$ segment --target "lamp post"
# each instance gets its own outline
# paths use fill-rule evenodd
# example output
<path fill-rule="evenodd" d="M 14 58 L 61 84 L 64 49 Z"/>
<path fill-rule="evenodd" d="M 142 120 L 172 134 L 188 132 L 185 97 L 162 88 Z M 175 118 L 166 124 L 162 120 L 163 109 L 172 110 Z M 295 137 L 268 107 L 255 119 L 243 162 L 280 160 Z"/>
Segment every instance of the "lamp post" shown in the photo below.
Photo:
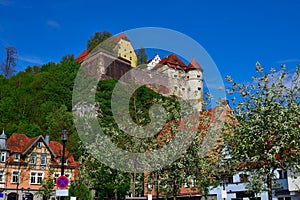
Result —
<path fill-rule="evenodd" d="M 22 194 L 21 193 L 22 199 L 26 199 L 24 198 L 24 194 L 23 191 L 24 193 L 24 188 L 22 186 L 21 190 Z"/>
<path fill-rule="evenodd" d="M 222 179 L 223 179 L 222 182 L 223 189 L 222 192 L 222 196 L 223 200 L 226 200 L 227 196 L 226 187 L 225 189 L 225 184 L 228 182 L 227 175 L 224 175 Z"/>
<path fill-rule="evenodd" d="M 67 140 L 67 130 L 65 129 L 62 130 L 62 136 L 61 134 L 62 138 L 61 137 L 63 145 L 63 150 L 61 160 L 61 176 L 65 175 L 64 174 L 64 167 L 65 157 L 64 159 L 65 153 L 65 147 Z M 62 195 L 61 200 L 64 200 L 64 196 L 63 197 Z"/>

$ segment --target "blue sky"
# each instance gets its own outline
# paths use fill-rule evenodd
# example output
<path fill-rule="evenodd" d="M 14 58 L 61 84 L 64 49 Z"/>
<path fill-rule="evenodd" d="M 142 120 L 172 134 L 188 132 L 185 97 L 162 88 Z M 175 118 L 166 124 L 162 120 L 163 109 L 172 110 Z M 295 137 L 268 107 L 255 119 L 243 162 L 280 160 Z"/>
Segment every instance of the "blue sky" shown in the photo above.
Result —
<path fill-rule="evenodd" d="M 200 43 L 213 59 L 223 77 L 230 75 L 239 82 L 247 82 L 254 73 L 256 60 L 265 68 L 278 67 L 282 64 L 286 64 L 289 70 L 293 70 L 300 61 L 300 1 L 294 0 L 236 1 L 231 0 L 223 1 L 209 0 L 161 1 L 154 0 L 148 1 L 122 1 L 109 1 L 45 0 L 41 1 L 31 0 L 0 0 L 0 60 L 4 59 L 4 46 L 11 45 L 18 49 L 19 55 L 18 70 L 24 69 L 28 65 L 41 65 L 50 61 L 59 62 L 62 56 L 69 54 L 77 55 L 86 48 L 86 41 L 97 31 L 102 31 L 106 30 L 114 34 L 134 28 L 145 27 L 161 27 L 175 30 L 185 34 Z"/>

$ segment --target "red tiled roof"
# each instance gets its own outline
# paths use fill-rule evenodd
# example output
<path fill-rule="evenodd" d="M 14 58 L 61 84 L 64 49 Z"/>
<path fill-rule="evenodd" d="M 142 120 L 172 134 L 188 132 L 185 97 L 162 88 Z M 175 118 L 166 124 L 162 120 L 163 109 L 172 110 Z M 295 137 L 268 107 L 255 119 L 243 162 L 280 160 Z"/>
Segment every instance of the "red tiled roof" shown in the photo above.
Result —
<path fill-rule="evenodd" d="M 62 144 L 56 141 L 50 141 L 49 144 L 50 147 L 56 156 L 62 156 L 63 146 Z M 65 152 L 65 156 L 69 154 L 69 153 L 66 149 Z"/>
<path fill-rule="evenodd" d="M 171 54 L 161 60 L 158 64 L 168 65 L 170 67 L 176 69 L 184 70 L 187 66 L 185 65 L 183 61 L 181 61 L 174 53 L 172 54 Z"/>
<path fill-rule="evenodd" d="M 222 105 L 221 108 L 217 106 L 209 109 L 206 111 L 201 111 L 203 112 L 196 113 L 187 118 L 187 117 L 181 119 L 177 122 L 173 122 L 173 121 L 167 123 L 163 128 L 158 135 L 158 139 L 157 141 L 160 146 L 164 146 L 163 145 L 166 141 L 170 140 L 175 136 L 173 132 L 170 128 L 170 126 L 175 126 L 175 129 L 180 132 L 178 132 L 179 134 L 182 130 L 181 129 L 193 131 L 197 131 L 204 130 L 210 127 L 211 126 L 218 126 L 217 121 L 221 120 L 222 121 L 229 121 L 231 120 L 228 115 L 229 114 L 231 109 L 229 105 L 227 100 L 224 108 Z M 190 123 L 190 125 L 186 124 L 187 119 Z"/>
<path fill-rule="evenodd" d="M 76 62 L 80 62 L 84 60 L 88 55 L 89 54 L 89 50 L 85 50 L 82 52 L 81 53 L 75 60 Z"/>
<path fill-rule="evenodd" d="M 12 152 L 21 153 L 35 140 L 28 137 L 24 134 L 20 134 L 14 133 L 9 137 L 7 141 L 7 145 L 8 149 Z"/>
<path fill-rule="evenodd" d="M 115 37 L 118 42 L 121 38 L 122 39 L 129 41 L 129 40 L 126 35 L 125 33 L 122 33 L 116 36 Z"/>
<path fill-rule="evenodd" d="M 7 146 L 10 152 L 10 153 L 18 153 L 25 154 L 28 152 L 28 148 L 32 145 L 42 136 L 38 136 L 34 138 L 30 138 L 24 134 L 20 134 L 14 133 L 8 138 L 7 142 Z M 49 141 L 49 146 L 50 150 L 54 153 L 56 157 L 58 156 L 62 156 L 62 152 L 63 146 L 62 144 L 56 141 Z M 79 163 L 75 161 L 73 156 L 70 154 L 68 150 L 65 150 L 65 154 L 68 158 L 68 165 L 78 167 Z M 11 154 L 8 159 L 7 160 L 8 162 L 13 161 L 13 154 Z M 56 158 L 53 159 L 55 160 L 53 160 L 55 164 L 58 164 Z"/>
<path fill-rule="evenodd" d="M 193 58 L 186 69 L 187 70 L 193 69 L 197 69 L 203 71 L 203 69 L 198 63 L 195 58 Z"/>

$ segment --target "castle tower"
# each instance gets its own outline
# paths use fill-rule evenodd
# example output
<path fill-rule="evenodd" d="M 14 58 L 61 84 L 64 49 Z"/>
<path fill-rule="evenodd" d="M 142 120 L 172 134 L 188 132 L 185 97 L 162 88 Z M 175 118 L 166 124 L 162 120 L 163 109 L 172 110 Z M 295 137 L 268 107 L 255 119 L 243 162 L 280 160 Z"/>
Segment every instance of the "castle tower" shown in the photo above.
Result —
<path fill-rule="evenodd" d="M 185 68 L 186 74 L 186 81 L 187 95 L 187 99 L 192 103 L 199 112 L 202 108 L 203 94 L 203 70 L 201 66 L 198 63 L 195 58 L 193 58 L 186 69 Z"/>
<path fill-rule="evenodd" d="M 7 147 L 7 137 L 3 130 L 1 135 L 0 136 L 0 163 L 6 162 L 6 158 L 8 157 L 8 151 L 9 151 Z"/>

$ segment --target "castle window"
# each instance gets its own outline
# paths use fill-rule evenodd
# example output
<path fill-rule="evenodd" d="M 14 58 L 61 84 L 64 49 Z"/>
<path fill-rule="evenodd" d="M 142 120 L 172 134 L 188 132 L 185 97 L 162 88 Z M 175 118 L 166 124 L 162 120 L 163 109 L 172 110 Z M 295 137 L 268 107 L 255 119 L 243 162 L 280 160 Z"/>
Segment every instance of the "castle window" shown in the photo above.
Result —
<path fill-rule="evenodd" d="M 130 60 L 132 60 L 132 57 L 130 57 Z"/>
<path fill-rule="evenodd" d="M 20 161 L 20 153 L 15 153 L 14 156 L 14 161 Z"/>
<path fill-rule="evenodd" d="M 177 77 L 176 73 L 175 75 L 174 73 L 174 77 Z"/>
<path fill-rule="evenodd" d="M 182 88 L 182 90 L 185 90 L 185 88 Z"/>
<path fill-rule="evenodd" d="M 198 87 L 198 90 L 201 90 L 201 87 Z"/>
<path fill-rule="evenodd" d="M 197 78 L 200 78 L 202 76 L 198 75 L 197 74 Z"/>
<path fill-rule="evenodd" d="M 189 79 L 189 76 L 187 76 L 187 79 Z"/>
<path fill-rule="evenodd" d="M 5 162 L 6 160 L 6 152 L 1 152 L 1 162 Z"/>

